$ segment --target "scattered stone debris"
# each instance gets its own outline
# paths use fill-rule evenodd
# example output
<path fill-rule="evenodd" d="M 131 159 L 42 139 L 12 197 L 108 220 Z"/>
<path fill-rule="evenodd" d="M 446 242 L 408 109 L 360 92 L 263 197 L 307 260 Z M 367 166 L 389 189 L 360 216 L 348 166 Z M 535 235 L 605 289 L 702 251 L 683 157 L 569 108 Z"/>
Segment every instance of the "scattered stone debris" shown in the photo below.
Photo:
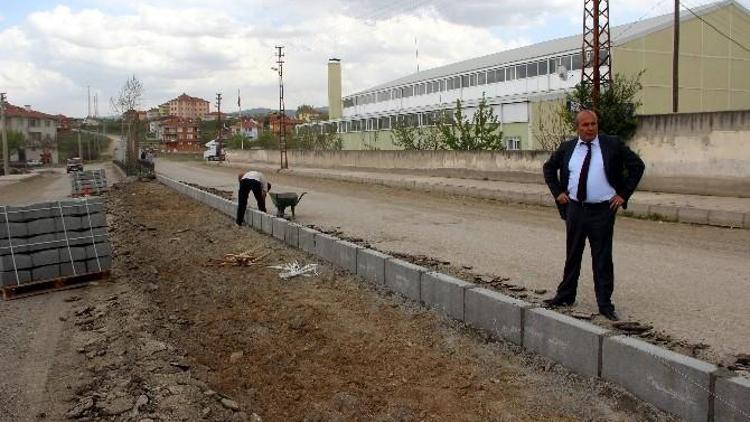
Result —
<path fill-rule="evenodd" d="M 547 293 L 549 291 L 546 289 L 534 289 L 533 292 L 538 295 L 543 295 Z"/>
<path fill-rule="evenodd" d="M 653 327 L 649 325 L 645 325 L 635 321 L 617 321 L 612 324 L 613 327 L 626 332 L 637 334 L 643 333 L 652 330 Z"/>
<path fill-rule="evenodd" d="M 585 320 L 592 320 L 593 318 L 596 314 L 594 314 L 587 312 L 578 311 L 574 311 L 569 314 L 573 317 L 573 318 Z"/>

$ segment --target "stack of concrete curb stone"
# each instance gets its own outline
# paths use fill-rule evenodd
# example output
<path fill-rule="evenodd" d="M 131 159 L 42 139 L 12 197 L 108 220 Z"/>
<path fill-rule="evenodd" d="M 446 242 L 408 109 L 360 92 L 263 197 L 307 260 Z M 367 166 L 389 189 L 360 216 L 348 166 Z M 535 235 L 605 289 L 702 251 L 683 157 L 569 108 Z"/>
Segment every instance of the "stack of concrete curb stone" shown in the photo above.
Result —
<path fill-rule="evenodd" d="M 106 230 L 106 219 L 103 202 L 99 197 L 40 203 L 26 206 L 0 206 L 0 287 L 5 288 L 22 286 L 48 280 L 106 272 L 112 267 L 112 253 Z"/>
<path fill-rule="evenodd" d="M 502 294 L 453 277 L 424 268 L 250 208 L 245 219 L 252 228 L 341 267 L 367 281 L 384 286 L 397 293 L 488 333 L 494 339 L 508 341 L 558 362 L 577 373 L 610 381 L 626 389 L 641 399 L 689 421 L 750 421 L 750 379 L 742 378 L 711 364 L 667 350 L 635 338 L 617 334 L 612 331 Z M 159 175 L 158 179 L 167 186 L 234 217 L 237 204 Z"/>
<path fill-rule="evenodd" d="M 75 197 L 93 195 L 98 195 L 109 190 L 109 188 L 104 168 L 96 170 L 91 170 L 75 172 L 70 173 L 71 179 L 72 196 Z"/>

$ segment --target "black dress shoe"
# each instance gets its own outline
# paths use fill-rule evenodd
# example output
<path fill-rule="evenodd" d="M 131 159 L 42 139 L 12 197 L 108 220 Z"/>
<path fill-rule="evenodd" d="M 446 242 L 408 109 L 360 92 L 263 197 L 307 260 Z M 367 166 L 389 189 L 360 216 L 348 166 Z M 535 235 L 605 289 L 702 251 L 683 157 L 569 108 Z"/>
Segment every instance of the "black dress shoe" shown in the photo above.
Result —
<path fill-rule="evenodd" d="M 547 305 L 551 307 L 569 306 L 573 305 L 574 301 L 566 299 L 563 299 L 557 296 L 554 297 L 550 299 L 548 299 L 542 301 Z"/>
<path fill-rule="evenodd" d="M 602 315 L 609 320 L 614 321 L 619 321 L 619 317 L 617 314 L 614 309 L 608 309 L 604 310 L 600 310 L 600 314 Z"/>

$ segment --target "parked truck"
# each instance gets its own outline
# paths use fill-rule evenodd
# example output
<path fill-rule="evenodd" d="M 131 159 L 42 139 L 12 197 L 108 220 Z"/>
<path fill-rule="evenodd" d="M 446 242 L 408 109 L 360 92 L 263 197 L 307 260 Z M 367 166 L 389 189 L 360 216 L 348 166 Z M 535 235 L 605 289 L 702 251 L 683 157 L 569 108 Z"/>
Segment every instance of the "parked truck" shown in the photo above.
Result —
<path fill-rule="evenodd" d="M 213 140 L 208 142 L 204 145 L 205 149 L 203 155 L 204 159 L 208 161 L 224 161 L 226 157 L 225 152 L 217 140 Z"/>

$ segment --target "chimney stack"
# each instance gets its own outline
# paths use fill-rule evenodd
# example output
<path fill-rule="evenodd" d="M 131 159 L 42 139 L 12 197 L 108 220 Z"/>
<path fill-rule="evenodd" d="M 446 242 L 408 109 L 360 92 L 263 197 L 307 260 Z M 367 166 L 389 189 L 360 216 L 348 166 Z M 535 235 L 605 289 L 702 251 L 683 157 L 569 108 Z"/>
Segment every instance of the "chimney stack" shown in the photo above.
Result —
<path fill-rule="evenodd" d="M 337 58 L 330 58 L 328 64 L 328 105 L 329 119 L 333 120 L 343 118 L 342 88 L 341 60 Z"/>

